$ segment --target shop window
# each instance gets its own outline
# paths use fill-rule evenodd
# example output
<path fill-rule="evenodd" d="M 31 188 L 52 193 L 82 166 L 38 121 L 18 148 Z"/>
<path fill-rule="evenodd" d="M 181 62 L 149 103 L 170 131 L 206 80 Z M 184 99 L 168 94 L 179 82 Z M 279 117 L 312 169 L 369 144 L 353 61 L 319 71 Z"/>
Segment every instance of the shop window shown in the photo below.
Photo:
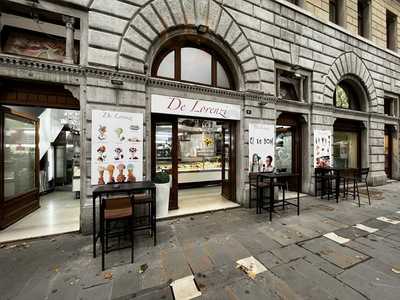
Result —
<path fill-rule="evenodd" d="M 334 130 L 333 157 L 334 168 L 358 168 L 359 150 L 358 152 L 359 146 L 359 132 L 350 132 Z"/>
<path fill-rule="evenodd" d="M 358 34 L 366 38 L 370 38 L 370 6 L 370 1 L 368 0 L 358 0 Z"/>
<path fill-rule="evenodd" d="M 354 87 L 349 83 L 345 82 L 340 82 L 336 87 L 336 89 L 334 95 L 334 103 L 335 107 L 343 109 L 360 110 L 361 110 L 359 99 L 359 95 L 354 91 Z"/>
<path fill-rule="evenodd" d="M 387 11 L 386 14 L 386 30 L 387 48 L 394 51 L 397 51 L 397 16 L 389 11 Z"/>
<path fill-rule="evenodd" d="M 281 126 L 277 125 L 276 130 L 276 147 L 275 151 L 276 153 L 275 158 L 276 156 L 275 169 L 285 171 L 289 172 L 292 171 L 293 142 L 293 132 L 291 126 Z"/>
<path fill-rule="evenodd" d="M 362 132 L 365 128 L 362 122 L 352 120 L 348 119 L 337 119 L 334 124 L 333 145 L 333 166 L 336 168 L 361 168 L 361 136 Z"/>
<path fill-rule="evenodd" d="M 172 79 L 179 81 L 194 83 L 228 89 L 234 89 L 234 84 L 233 77 L 226 63 L 218 53 L 202 44 L 195 43 L 189 40 L 185 41 L 172 41 L 157 54 L 152 71 L 152 75 L 158 77 Z"/>
<path fill-rule="evenodd" d="M 6 200 L 10 200 L 17 195 L 29 192 L 35 189 L 35 152 L 36 154 L 35 141 L 36 129 L 35 124 L 15 117 L 6 115 L 4 119 L 4 159 L 5 157 L 4 170 L 5 181 L 4 188 L 4 196 Z"/>
<path fill-rule="evenodd" d="M 277 76 L 276 80 L 277 84 L 277 94 L 279 98 L 287 100 L 298 101 L 306 101 L 308 92 L 308 76 L 303 72 L 299 70 L 294 71 L 290 68 L 283 69 L 277 69 Z"/>
<path fill-rule="evenodd" d="M 384 97 L 384 114 L 390 116 L 398 116 L 398 103 L 396 99 L 391 97 Z"/>

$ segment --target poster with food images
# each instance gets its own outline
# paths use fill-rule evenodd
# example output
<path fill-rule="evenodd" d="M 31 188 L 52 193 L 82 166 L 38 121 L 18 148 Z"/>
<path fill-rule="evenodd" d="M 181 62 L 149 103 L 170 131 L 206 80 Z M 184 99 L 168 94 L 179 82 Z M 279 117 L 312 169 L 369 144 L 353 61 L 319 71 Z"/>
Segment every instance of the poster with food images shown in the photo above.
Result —
<path fill-rule="evenodd" d="M 331 131 L 327 130 L 314 130 L 314 168 L 326 168 L 331 166 L 332 158 L 332 135 Z"/>
<path fill-rule="evenodd" d="M 143 176 L 143 114 L 126 112 L 92 110 L 92 137 L 91 182 L 92 185 L 99 185 L 111 183 L 117 183 L 141 181 Z"/>
<path fill-rule="evenodd" d="M 275 126 L 270 124 L 252 123 L 249 126 L 249 172 L 272 172 L 275 164 L 274 160 L 275 138 Z"/>

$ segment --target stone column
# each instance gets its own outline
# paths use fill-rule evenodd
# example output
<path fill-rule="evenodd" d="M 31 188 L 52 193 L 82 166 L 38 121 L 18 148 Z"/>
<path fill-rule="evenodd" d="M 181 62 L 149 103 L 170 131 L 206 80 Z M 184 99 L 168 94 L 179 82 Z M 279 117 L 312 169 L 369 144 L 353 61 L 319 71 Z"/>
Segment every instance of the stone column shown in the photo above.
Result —
<path fill-rule="evenodd" d="M 63 16 L 63 21 L 65 22 L 66 26 L 66 44 L 65 57 L 63 61 L 64 63 L 73 64 L 74 62 L 73 55 L 74 57 L 74 27 L 75 19 L 72 17 L 67 16 Z"/>

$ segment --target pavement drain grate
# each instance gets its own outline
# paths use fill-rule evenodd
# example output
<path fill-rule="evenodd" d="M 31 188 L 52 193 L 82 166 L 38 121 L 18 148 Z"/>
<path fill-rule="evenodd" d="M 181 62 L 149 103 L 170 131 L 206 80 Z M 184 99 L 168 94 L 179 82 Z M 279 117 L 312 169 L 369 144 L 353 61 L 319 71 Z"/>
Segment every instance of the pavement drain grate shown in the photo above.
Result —
<path fill-rule="evenodd" d="M 344 244 L 350 241 L 350 239 L 342 237 L 332 232 L 328 233 L 323 235 L 323 236 L 340 244 Z"/>
<path fill-rule="evenodd" d="M 266 271 L 267 270 L 265 266 L 255 258 L 252 256 L 245 258 L 236 261 L 237 265 L 237 268 L 242 270 L 250 277 L 254 279 L 256 275 Z"/>
<path fill-rule="evenodd" d="M 379 230 L 376 228 L 369 227 L 362 224 L 357 224 L 352 227 L 354 227 L 361 230 L 371 233 L 374 233 Z"/>
<path fill-rule="evenodd" d="M 395 225 L 400 223 L 400 220 L 394 220 L 389 218 L 383 217 L 377 217 L 376 219 L 380 221 L 381 221 Z"/>
<path fill-rule="evenodd" d="M 176 280 L 171 283 L 170 285 L 172 288 L 175 300 L 187 300 L 195 298 L 201 296 L 201 292 L 198 289 L 194 280 L 194 275 L 190 275 Z"/>

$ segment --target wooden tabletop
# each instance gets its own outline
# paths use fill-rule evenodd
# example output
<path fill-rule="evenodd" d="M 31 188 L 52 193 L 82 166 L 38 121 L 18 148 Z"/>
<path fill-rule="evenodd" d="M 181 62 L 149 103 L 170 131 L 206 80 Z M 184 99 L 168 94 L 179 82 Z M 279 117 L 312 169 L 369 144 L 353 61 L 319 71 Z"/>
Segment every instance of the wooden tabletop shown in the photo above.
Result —
<path fill-rule="evenodd" d="M 121 183 L 107 184 L 99 186 L 96 187 L 93 191 L 93 195 L 103 194 L 107 194 L 120 193 L 127 192 L 125 193 L 143 190 L 148 190 L 155 189 L 155 185 L 153 182 L 149 181 L 137 181 L 139 182 L 127 183 Z"/>
<path fill-rule="evenodd" d="M 300 175 L 296 173 L 286 172 L 282 172 L 278 173 L 272 172 L 263 172 L 257 175 L 259 176 L 269 178 L 289 177 L 293 177 L 298 176 Z"/>

